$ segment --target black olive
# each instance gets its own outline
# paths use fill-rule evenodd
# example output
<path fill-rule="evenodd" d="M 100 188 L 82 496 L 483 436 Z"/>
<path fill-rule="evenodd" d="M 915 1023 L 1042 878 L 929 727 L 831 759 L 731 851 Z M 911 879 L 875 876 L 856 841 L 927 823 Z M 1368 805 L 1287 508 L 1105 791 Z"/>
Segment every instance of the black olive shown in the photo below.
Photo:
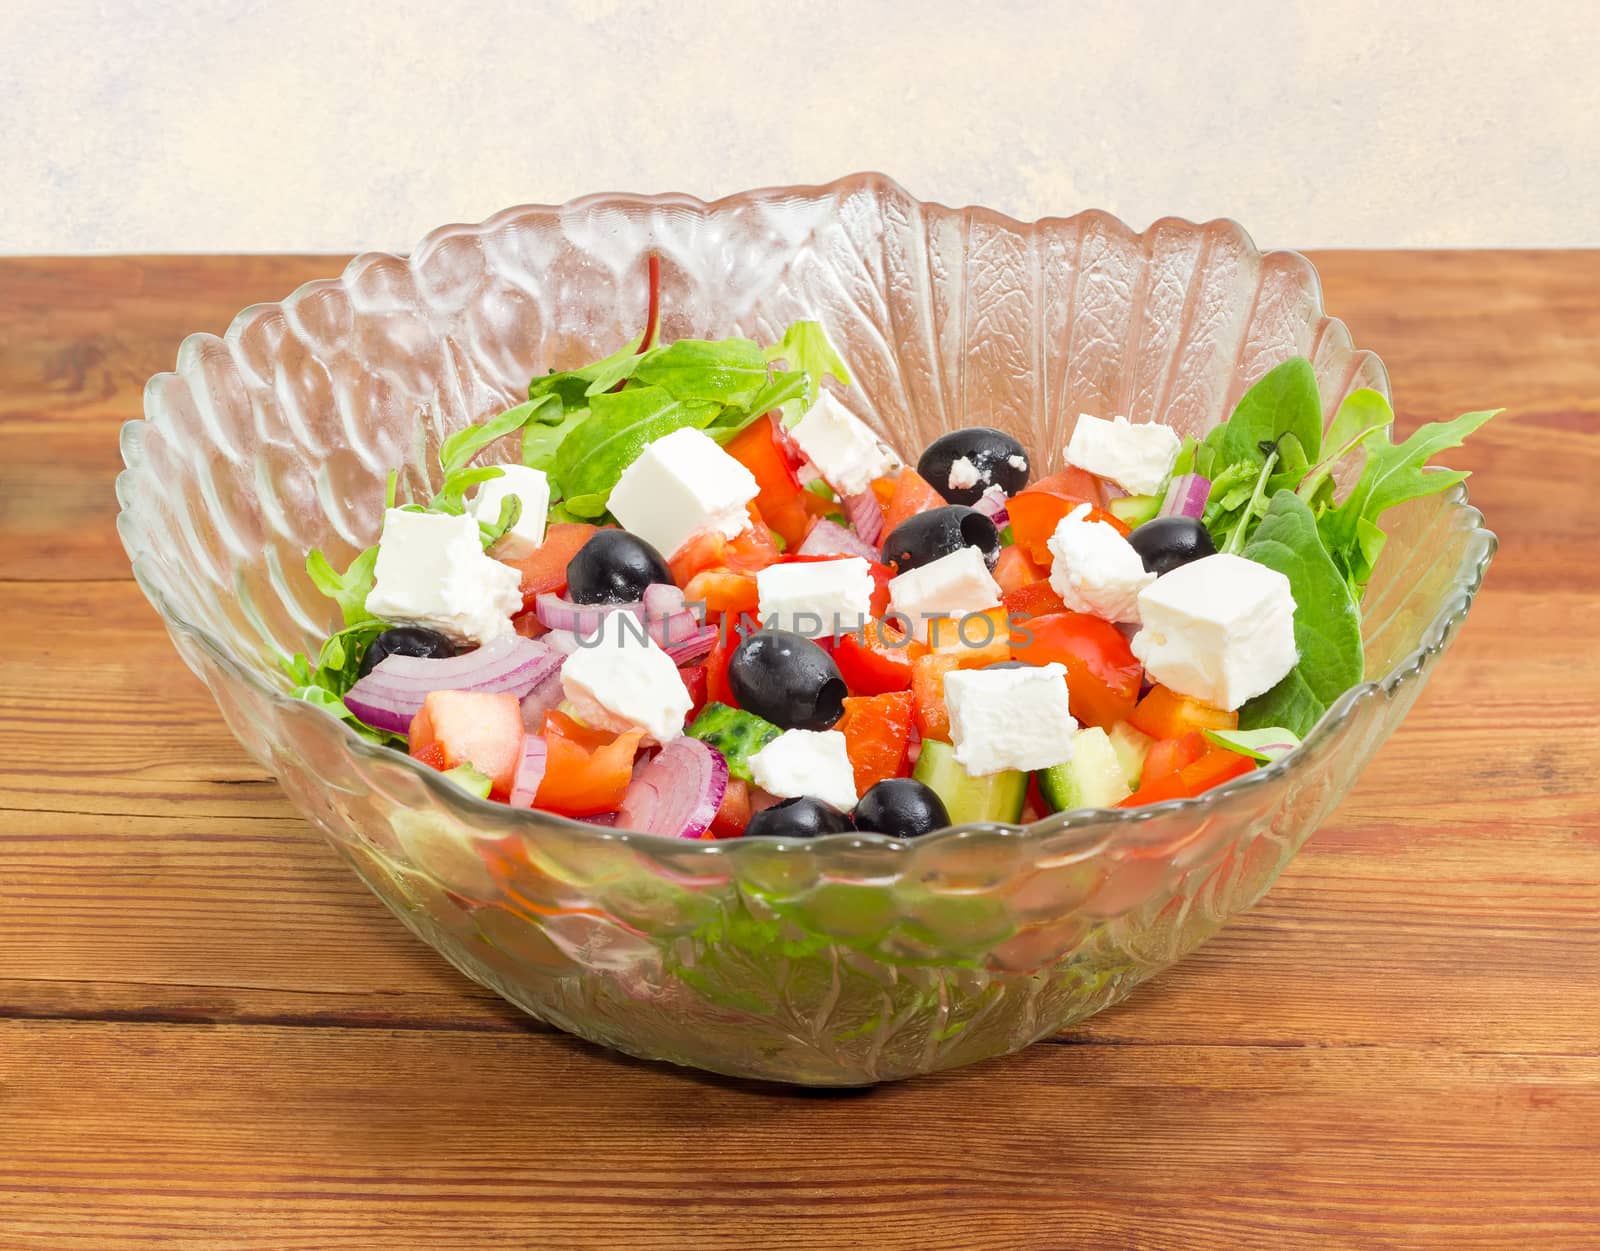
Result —
<path fill-rule="evenodd" d="M 377 635 L 369 645 L 358 667 L 358 676 L 365 677 L 384 659 L 390 655 L 432 658 L 448 658 L 458 654 L 459 649 L 454 641 L 440 632 L 420 626 L 400 626 L 390 628 Z"/>
<path fill-rule="evenodd" d="M 834 725 L 843 714 L 843 700 L 849 692 L 831 656 L 819 644 L 797 633 L 774 629 L 758 631 L 741 641 L 730 658 L 727 675 L 734 695 L 741 707 L 784 729 L 824 730 Z"/>
<path fill-rule="evenodd" d="M 923 453 L 917 465 L 918 473 L 952 504 L 973 505 L 990 485 L 997 485 L 1009 496 L 1021 490 L 1028 481 L 1030 460 L 1021 443 L 1009 434 L 990 427 L 970 427 L 945 434 L 933 441 Z M 962 458 L 971 465 L 958 467 L 957 483 L 975 472 L 978 480 L 970 485 L 954 485 L 951 481 L 952 470 Z"/>
<path fill-rule="evenodd" d="M 1208 530 L 1199 520 L 1182 515 L 1150 520 L 1135 528 L 1129 536 L 1129 542 L 1139 554 L 1146 570 L 1160 576 L 1190 562 L 1215 554 L 1216 548 Z"/>
<path fill-rule="evenodd" d="M 567 567 L 568 599 L 577 604 L 612 604 L 638 601 L 648 586 L 655 583 L 672 583 L 673 578 L 666 562 L 655 548 L 634 535 L 622 530 L 602 529 L 589 538 L 570 560 Z"/>
<path fill-rule="evenodd" d="M 854 820 L 857 830 L 878 832 L 900 838 L 914 838 L 950 825 L 948 810 L 938 794 L 922 782 L 908 778 L 889 778 L 876 783 L 860 799 L 854 811 Z"/>
<path fill-rule="evenodd" d="M 852 828 L 849 816 L 832 805 L 811 796 L 786 799 L 753 815 L 746 828 L 744 837 L 776 837 L 809 838 L 828 834 L 849 832 Z"/>
<path fill-rule="evenodd" d="M 978 547 L 991 570 L 999 559 L 1000 545 L 998 530 L 990 518 L 972 508 L 958 505 L 947 505 L 915 514 L 899 525 L 888 535 L 883 544 L 883 559 L 900 573 L 922 566 L 967 546 Z"/>

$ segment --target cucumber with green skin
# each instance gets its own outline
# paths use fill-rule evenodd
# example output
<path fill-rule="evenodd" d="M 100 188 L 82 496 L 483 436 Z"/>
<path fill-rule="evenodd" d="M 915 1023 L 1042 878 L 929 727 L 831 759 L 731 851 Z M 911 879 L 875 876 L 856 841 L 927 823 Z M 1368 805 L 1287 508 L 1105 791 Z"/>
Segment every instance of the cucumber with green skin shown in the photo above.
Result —
<path fill-rule="evenodd" d="M 952 824 L 972 822 L 1017 822 L 1021 816 L 1027 793 L 1029 775 L 1026 771 L 1008 770 L 981 776 L 973 776 L 955 759 L 953 745 L 939 740 L 925 739 L 913 773 L 914 777 L 936 792 L 947 808 Z"/>
<path fill-rule="evenodd" d="M 1156 517 L 1163 503 L 1163 495 L 1156 494 L 1119 497 L 1107 502 L 1107 510 L 1130 528 L 1134 528 Z"/>
<path fill-rule="evenodd" d="M 730 775 L 748 782 L 753 781 L 748 762 L 749 758 L 781 734 L 779 727 L 752 713 L 714 702 L 705 706 L 685 731 L 686 735 L 699 739 L 718 750 L 727 760 Z"/>
<path fill-rule="evenodd" d="M 1110 743 L 1122 765 L 1125 778 L 1130 791 L 1136 789 L 1140 782 L 1146 756 L 1154 740 L 1124 721 L 1115 724 L 1109 733 Z"/>
<path fill-rule="evenodd" d="M 1054 811 L 1115 806 L 1130 793 L 1123 763 L 1110 737 L 1099 726 L 1079 730 L 1072 738 L 1072 756 L 1065 762 L 1037 772 L 1041 795 Z"/>

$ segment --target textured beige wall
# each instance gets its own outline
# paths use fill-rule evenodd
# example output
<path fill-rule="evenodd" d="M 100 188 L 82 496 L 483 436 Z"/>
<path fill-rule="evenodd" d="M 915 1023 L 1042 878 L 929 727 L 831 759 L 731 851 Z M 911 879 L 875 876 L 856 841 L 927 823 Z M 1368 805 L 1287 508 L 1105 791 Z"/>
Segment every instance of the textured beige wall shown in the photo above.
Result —
<path fill-rule="evenodd" d="M 1189 3 L 750 0 L 746 3 L 370 0 L 0 0 L 0 252 L 405 247 L 439 222 L 476 219 L 509 204 L 620 189 L 721 195 L 756 184 L 819 181 L 864 167 L 885 170 L 924 198 L 989 204 L 1024 217 L 1102 206 L 1141 226 L 1161 214 L 1237 217 L 1266 245 L 1556 245 L 1600 242 L 1600 24 L 1592 3 L 1386 3 L 1328 0 Z"/>

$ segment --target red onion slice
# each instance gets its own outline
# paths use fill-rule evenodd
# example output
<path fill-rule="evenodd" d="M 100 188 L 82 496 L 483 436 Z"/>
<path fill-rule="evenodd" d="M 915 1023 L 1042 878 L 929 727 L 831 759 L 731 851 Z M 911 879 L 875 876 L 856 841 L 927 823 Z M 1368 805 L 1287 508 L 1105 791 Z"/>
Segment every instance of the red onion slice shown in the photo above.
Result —
<path fill-rule="evenodd" d="M 989 518 L 997 528 L 1003 528 L 1009 521 L 1007 505 L 1007 497 L 1003 489 L 997 485 L 990 485 L 973 505 L 974 509 Z"/>
<path fill-rule="evenodd" d="M 628 603 L 583 605 L 574 603 L 547 591 L 535 597 L 535 612 L 539 621 L 550 629 L 572 632 L 583 635 L 591 635 L 598 630 L 603 619 L 615 611 L 629 612 L 637 619 L 642 619 L 645 611 L 644 605 L 637 601 Z"/>
<path fill-rule="evenodd" d="M 564 698 L 564 690 L 561 679 L 560 665 L 522 698 L 520 706 L 524 727 L 531 734 L 536 735 L 542 733 L 546 713 L 560 704 Z"/>
<path fill-rule="evenodd" d="M 728 779 L 727 762 L 720 752 L 697 739 L 681 736 L 667 744 L 631 781 L 616 818 L 619 827 L 683 838 L 697 839 L 709 828 L 724 798 Z"/>
<path fill-rule="evenodd" d="M 430 691 L 455 690 L 514 694 L 520 699 L 560 667 L 562 657 L 544 642 L 510 634 L 463 655 L 444 659 L 390 655 L 373 668 L 371 673 L 357 681 L 344 698 L 347 707 L 370 726 L 404 734 Z"/>
<path fill-rule="evenodd" d="M 816 522 L 796 551 L 796 555 L 811 556 L 859 556 L 875 563 L 882 558 L 879 549 L 863 540 L 859 535 L 828 519 L 821 519 Z"/>
<path fill-rule="evenodd" d="M 539 733 L 528 733 L 524 738 L 522 754 L 517 764 L 508 802 L 515 807 L 532 808 L 535 797 L 546 771 L 547 761 L 547 743 Z"/>
<path fill-rule="evenodd" d="M 708 654 L 716 644 L 719 634 L 718 627 L 710 625 L 695 625 L 691 631 L 681 636 L 677 636 L 663 648 L 678 666 L 682 666 L 694 663 Z"/>
<path fill-rule="evenodd" d="M 1182 516 L 1197 519 L 1202 517 L 1208 500 L 1212 484 L 1209 479 L 1197 474 L 1183 474 L 1175 477 L 1171 480 L 1157 515 L 1161 517 Z"/>
<path fill-rule="evenodd" d="M 883 537 L 884 516 L 882 507 L 874 493 L 870 489 L 866 491 L 845 496 L 842 501 L 844 511 L 853 529 L 860 539 L 870 545 L 878 545 Z"/>

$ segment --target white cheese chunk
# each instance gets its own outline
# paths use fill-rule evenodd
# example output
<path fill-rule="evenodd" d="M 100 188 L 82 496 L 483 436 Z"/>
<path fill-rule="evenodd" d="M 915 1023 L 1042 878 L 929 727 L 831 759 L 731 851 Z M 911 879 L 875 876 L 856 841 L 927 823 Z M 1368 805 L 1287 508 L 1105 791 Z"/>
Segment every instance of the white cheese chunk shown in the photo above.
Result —
<path fill-rule="evenodd" d="M 1086 503 L 1073 510 L 1059 524 L 1047 544 L 1053 559 L 1048 580 L 1068 609 L 1092 614 L 1113 622 L 1138 622 L 1138 594 L 1157 577 L 1146 570 L 1141 557 L 1119 530 L 1107 522 L 1088 520 L 1089 507 Z"/>
<path fill-rule="evenodd" d="M 929 620 L 938 616 L 960 617 L 967 614 L 984 612 L 1000 604 L 1001 591 L 991 574 L 979 548 L 968 546 L 891 579 L 888 585 L 893 612 L 904 618 L 917 640 L 927 640 Z"/>
<path fill-rule="evenodd" d="M 871 482 L 894 469 L 899 461 L 870 429 L 829 392 L 823 391 L 811 408 L 789 433 L 792 440 L 829 485 L 842 495 L 858 494 L 869 489 Z"/>
<path fill-rule="evenodd" d="M 845 737 L 839 730 L 813 731 L 793 729 L 786 731 L 748 758 L 752 777 L 759 787 L 782 798 L 812 796 L 849 813 L 857 801 L 853 769 L 849 759 Z"/>
<path fill-rule="evenodd" d="M 1077 722 L 1071 714 L 1064 666 L 1053 662 L 1044 666 L 1007 669 L 953 670 L 945 675 L 944 686 L 956 759 L 970 774 L 985 775 L 1007 770 L 1034 770 L 1060 764 L 1070 759 Z"/>
<path fill-rule="evenodd" d="M 982 476 L 974 463 L 970 458 L 963 456 L 956 458 L 952 461 L 948 475 L 948 487 L 953 490 L 960 490 L 975 486 L 982 480 Z"/>
<path fill-rule="evenodd" d="M 368 612 L 385 622 L 426 626 L 462 642 L 484 643 L 512 632 L 511 616 L 522 609 L 519 571 L 484 554 L 477 521 L 472 515 L 448 515 L 391 509 L 386 512 L 375 568 L 375 582 L 364 603 Z"/>
<path fill-rule="evenodd" d="M 768 566 L 756 574 L 759 619 L 763 627 L 789 630 L 809 638 L 835 637 L 859 629 L 870 615 L 874 583 L 867 560 L 858 556 L 839 559 Z"/>
<path fill-rule="evenodd" d="M 595 632 L 579 636 L 578 645 L 561 665 L 562 692 L 580 720 L 592 726 L 618 733 L 641 728 L 654 743 L 665 743 L 681 735 L 692 701 L 674 661 L 647 635 L 643 623 L 627 611 L 608 612 Z"/>
<path fill-rule="evenodd" d="M 480 522 L 492 525 L 497 523 L 504 499 L 514 496 L 520 501 L 521 511 L 518 519 L 499 541 L 495 549 L 497 556 L 512 560 L 519 560 L 532 554 L 543 542 L 550 503 L 550 490 L 547 476 L 543 471 L 518 464 L 501 465 L 502 475 L 483 483 L 472 500 L 471 511 Z"/>
<path fill-rule="evenodd" d="M 655 547 L 662 556 L 670 559 L 692 535 L 709 530 L 731 539 L 749 525 L 748 505 L 760 491 L 752 473 L 701 431 L 685 427 L 649 443 L 621 475 L 609 498 L 609 508 L 623 527 Z"/>
<path fill-rule="evenodd" d="M 1155 493 L 1167 479 L 1180 448 L 1180 440 L 1176 433 L 1164 426 L 1152 423 L 1132 423 L 1120 415 L 1109 421 L 1086 414 L 1080 414 L 1066 450 L 1067 463 L 1117 483 L 1131 494 L 1142 495 Z"/>
<path fill-rule="evenodd" d="M 1295 606 L 1288 579 L 1280 572 L 1234 554 L 1216 554 L 1188 563 L 1162 576 L 1139 593 L 1139 607 L 1143 626 L 1131 641 L 1131 649 L 1154 681 L 1217 707 L 1231 711 L 1275 685 L 1293 668 L 1298 658 L 1293 630 Z"/>

